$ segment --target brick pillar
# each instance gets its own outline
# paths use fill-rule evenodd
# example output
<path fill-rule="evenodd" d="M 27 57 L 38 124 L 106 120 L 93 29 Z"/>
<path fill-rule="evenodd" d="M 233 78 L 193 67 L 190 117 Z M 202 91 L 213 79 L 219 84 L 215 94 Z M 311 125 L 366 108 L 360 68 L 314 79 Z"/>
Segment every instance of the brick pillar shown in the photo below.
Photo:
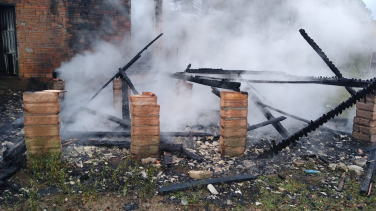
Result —
<path fill-rule="evenodd" d="M 356 104 L 356 116 L 354 117 L 353 132 L 352 134 L 355 139 L 360 141 L 367 142 L 376 142 L 376 108 L 375 104 L 376 100 L 376 95 L 367 95 L 366 99 L 366 103 L 362 100 Z"/>
<path fill-rule="evenodd" d="M 132 159 L 137 159 L 149 157 L 159 157 L 160 131 L 160 126 L 159 117 L 160 107 L 157 103 L 157 96 L 152 93 L 148 92 L 143 92 L 142 95 L 134 95 L 130 96 L 131 106 L 130 104 L 131 116 L 131 145 L 130 150 Z"/>
<path fill-rule="evenodd" d="M 60 128 L 60 117 L 59 119 L 60 106 L 58 98 L 58 93 L 54 92 L 49 92 L 44 91 L 40 92 L 25 92 L 23 95 L 24 111 L 25 139 L 27 150 L 28 155 L 32 154 L 43 153 L 51 154 L 56 153 L 61 153 L 62 151 L 61 145 Z"/>
<path fill-rule="evenodd" d="M 115 110 L 119 112 L 120 114 L 122 111 L 122 82 L 120 78 L 115 78 L 113 81 L 113 102 Z"/>
<path fill-rule="evenodd" d="M 219 149 L 222 156 L 239 156 L 243 155 L 246 147 L 247 125 L 248 103 L 248 93 L 244 92 L 225 91 L 221 91 L 220 98 L 220 138 L 219 143 L 220 141 Z"/>

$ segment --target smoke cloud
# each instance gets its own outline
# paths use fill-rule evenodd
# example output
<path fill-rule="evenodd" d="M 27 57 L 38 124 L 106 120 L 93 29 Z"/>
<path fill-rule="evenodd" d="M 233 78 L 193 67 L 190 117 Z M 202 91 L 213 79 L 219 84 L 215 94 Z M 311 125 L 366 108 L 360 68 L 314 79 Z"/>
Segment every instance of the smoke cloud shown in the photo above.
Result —
<path fill-rule="evenodd" d="M 164 0 L 163 5 L 163 31 L 161 55 L 153 54 L 155 46 L 161 43 L 156 43 L 145 52 L 138 64 L 146 64 L 150 66 L 151 80 L 146 82 L 130 76 L 139 92 L 144 91 L 154 92 L 158 97 L 158 102 L 161 106 L 161 131 L 173 131 L 186 124 L 196 124 L 199 118 L 202 124 L 219 123 L 217 114 L 211 110 L 219 110 L 219 98 L 212 94 L 210 87 L 194 84 L 191 100 L 181 96 L 176 98 L 174 94 L 176 79 L 167 78 L 168 73 L 184 71 L 188 64 L 192 64 L 192 68 L 219 68 L 233 70 L 252 70 L 283 71 L 292 75 L 335 76 L 297 31 L 303 27 L 341 71 L 345 77 L 354 77 L 352 73 L 346 71 L 349 56 L 356 54 L 366 55 L 370 50 L 372 31 L 370 16 L 362 1 L 354 0 L 334 0 L 330 1 L 318 0 L 283 0 L 279 1 L 271 0 L 256 1 L 236 0 L 229 1 L 219 0 Z M 71 61 L 63 63 L 59 69 L 62 77 L 66 82 L 67 95 L 64 115 L 68 116 L 81 106 L 85 105 L 105 113 L 121 116 L 112 107 L 112 88 L 111 83 L 93 102 L 87 103 L 89 98 L 140 50 L 158 34 L 154 22 L 154 0 L 132 0 L 132 6 L 131 51 L 127 51 L 125 46 L 130 44 L 128 39 L 124 39 L 123 45 L 107 43 L 100 40 L 93 41 L 93 51 L 83 53 L 75 56 Z M 341 87 L 317 85 L 253 84 L 262 95 L 261 99 L 264 103 L 307 119 L 314 119 L 330 109 L 327 103 L 337 100 L 339 93 L 347 92 Z M 67 129 L 103 130 L 104 120 L 88 116 L 80 116 L 74 125 L 70 125 Z M 266 120 L 250 100 L 248 120 L 250 124 L 256 124 Z M 250 79 L 282 79 L 277 77 L 257 76 L 246 76 Z M 285 120 L 282 125 L 294 125 L 296 120 Z M 145 66 L 135 65 L 130 71 L 139 71 Z M 248 91 L 248 85 L 242 84 L 241 91 Z M 207 117 L 201 114 L 209 110 Z M 273 131 L 272 126 L 263 129 Z M 111 0 L 110 4 L 115 4 L 117 0 Z M 276 117 L 281 115 L 273 112 Z"/>

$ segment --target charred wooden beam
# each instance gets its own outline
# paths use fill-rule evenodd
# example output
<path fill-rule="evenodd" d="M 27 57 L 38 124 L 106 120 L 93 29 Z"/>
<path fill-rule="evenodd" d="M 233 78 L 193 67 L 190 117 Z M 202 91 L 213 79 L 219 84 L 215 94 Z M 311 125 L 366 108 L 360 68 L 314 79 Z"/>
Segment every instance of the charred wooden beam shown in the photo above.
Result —
<path fill-rule="evenodd" d="M 268 109 L 260 105 L 261 101 L 253 92 L 251 89 L 250 89 L 248 93 L 250 97 L 250 98 L 253 102 L 267 119 L 270 120 L 275 119 L 275 118 Z M 284 128 L 280 122 L 273 122 L 275 123 L 271 123 L 276 130 L 280 133 L 283 138 L 288 138 L 290 135 L 288 131 Z"/>
<path fill-rule="evenodd" d="M 139 94 L 135 88 L 133 84 L 125 72 L 120 68 L 119 67 L 119 71 L 121 75 L 122 81 L 124 82 L 130 87 L 134 94 L 138 95 Z"/>
<path fill-rule="evenodd" d="M 372 184 L 375 176 L 376 170 L 376 150 L 374 150 L 371 155 L 371 158 L 370 163 L 368 167 L 367 174 L 366 172 L 365 177 L 361 185 L 360 191 L 361 195 L 363 195 L 367 196 L 369 194 L 371 187 L 372 189 Z"/>
<path fill-rule="evenodd" d="M 131 124 L 129 120 L 121 119 L 114 116 L 102 113 L 85 107 L 83 107 L 82 110 L 86 112 L 97 116 L 100 117 L 107 119 L 118 124 L 122 126 L 122 127 L 129 128 L 131 127 Z"/>
<path fill-rule="evenodd" d="M 149 47 L 164 34 L 162 33 L 159 35 L 147 45 L 137 54 L 123 67 L 121 69 L 124 73 L 130 67 L 140 58 L 142 53 Z M 108 82 L 106 82 L 104 86 L 102 86 L 100 90 L 91 98 L 89 102 L 95 98 L 112 80 L 120 76 L 121 75 L 118 71 Z"/>
<path fill-rule="evenodd" d="M 322 59 L 328 66 L 332 71 L 338 78 L 343 78 L 342 74 L 340 72 L 337 67 L 333 64 L 319 46 L 315 43 L 313 39 L 311 39 L 304 29 L 300 29 L 299 32 L 308 43 Z M 357 92 L 356 91 L 349 87 L 345 87 L 348 92 L 352 95 L 353 95 Z"/>
<path fill-rule="evenodd" d="M 8 179 L 20 169 L 26 166 L 26 147 L 25 142 L 24 140 L 20 140 L 13 146 L 5 151 L 4 151 L 2 160 L 0 160 L 0 185 L 4 185 L 5 184 L 7 179 Z"/>
<path fill-rule="evenodd" d="M 275 108 L 271 106 L 265 104 L 261 102 L 258 102 L 258 104 L 267 108 L 271 110 L 273 110 L 277 112 L 285 115 L 294 119 L 304 122 L 309 124 L 310 122 L 310 121 L 296 116 L 285 112 Z"/>
<path fill-rule="evenodd" d="M 122 83 L 122 116 L 123 120 L 130 121 L 129 101 L 129 94 L 128 89 L 129 89 L 128 85 L 123 77 L 121 77 Z"/>
<path fill-rule="evenodd" d="M 62 136 L 66 139 L 76 138 L 89 137 L 117 137 L 115 136 L 122 137 L 130 137 L 132 132 L 128 131 L 121 132 L 111 131 L 100 131 L 92 132 L 72 131 L 62 131 Z M 209 133 L 193 132 L 192 133 L 188 132 L 161 132 L 160 135 L 162 137 L 176 136 L 185 137 L 189 137 L 190 135 L 195 136 L 203 137 L 208 136 L 213 136 L 213 135 Z"/>
<path fill-rule="evenodd" d="M 280 117 L 279 117 L 272 119 L 269 120 L 258 124 L 252 125 L 247 127 L 247 131 L 250 131 L 258 128 L 263 127 L 267 125 L 282 121 L 286 119 L 286 117 L 282 116 Z"/>
<path fill-rule="evenodd" d="M 240 85 L 242 85 L 238 82 L 232 82 L 228 81 L 225 79 L 221 79 L 213 78 L 209 79 L 197 76 L 192 76 L 186 75 L 183 73 L 176 73 L 169 75 L 173 78 L 192 82 L 208 86 L 219 88 L 227 89 L 235 91 L 240 91 Z"/>
<path fill-rule="evenodd" d="M 175 184 L 163 187 L 158 190 L 158 193 L 164 195 L 172 192 L 188 190 L 188 189 L 201 186 L 205 186 L 209 184 L 217 184 L 224 183 L 241 182 L 246 181 L 253 180 L 257 178 L 258 177 L 250 174 L 245 174 L 247 175 L 239 175 L 227 177 L 219 178 L 215 178 L 202 180 L 192 181 L 191 182 Z"/>
<path fill-rule="evenodd" d="M 211 87 L 212 89 L 212 93 L 219 97 L 220 97 L 220 92 L 217 88 L 213 87 Z"/>
<path fill-rule="evenodd" d="M 220 75 L 225 74 L 231 75 L 232 74 L 241 75 L 239 74 L 246 75 L 286 75 L 286 73 L 285 72 L 275 71 L 261 71 L 243 70 L 225 70 L 221 69 L 203 68 L 200 68 L 196 69 L 188 69 L 184 72 L 196 74 L 216 74 Z"/>
<path fill-rule="evenodd" d="M 251 83 L 269 83 L 288 84 L 314 84 L 331 85 L 338 86 L 353 87 L 362 88 L 367 87 L 370 83 L 369 81 L 357 79 L 349 79 L 341 78 L 343 79 L 339 79 L 331 80 L 333 79 L 313 80 L 308 81 L 303 80 L 299 81 L 286 80 L 288 81 L 276 80 L 241 80 Z"/>

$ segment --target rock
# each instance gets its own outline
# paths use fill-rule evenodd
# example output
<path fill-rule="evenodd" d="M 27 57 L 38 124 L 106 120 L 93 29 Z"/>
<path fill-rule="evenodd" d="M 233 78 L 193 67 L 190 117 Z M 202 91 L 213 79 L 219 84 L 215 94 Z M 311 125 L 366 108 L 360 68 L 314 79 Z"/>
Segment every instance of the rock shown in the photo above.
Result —
<path fill-rule="evenodd" d="M 297 166 L 302 166 L 306 163 L 305 162 L 301 160 L 297 160 L 292 162 Z"/>
<path fill-rule="evenodd" d="M 207 187 L 211 193 L 211 194 L 216 195 L 220 194 L 218 192 L 212 184 L 208 184 L 210 185 L 207 185 Z"/>
<path fill-rule="evenodd" d="M 350 165 L 346 167 L 349 169 L 347 170 L 354 171 L 359 175 L 362 174 L 363 170 L 364 171 L 362 167 L 355 165 Z"/>
<path fill-rule="evenodd" d="M 236 169 L 243 169 L 245 168 L 241 165 L 238 165 L 237 164 Z"/>
<path fill-rule="evenodd" d="M 230 161 L 232 160 L 226 162 L 230 165 L 233 165 L 234 163 L 234 161 Z"/>
<path fill-rule="evenodd" d="M 355 161 L 354 159 L 354 164 L 358 166 L 362 167 L 366 165 L 367 161 L 366 159 L 356 159 Z"/>
<path fill-rule="evenodd" d="M 243 165 L 247 168 L 249 168 L 255 166 L 255 163 L 252 162 L 247 160 L 244 160 Z"/>
<path fill-rule="evenodd" d="M 227 199 L 226 204 L 228 205 L 232 205 L 232 203 L 230 199 Z"/>
<path fill-rule="evenodd" d="M 142 160 L 140 161 L 144 164 L 152 164 L 157 162 L 157 160 L 158 159 L 149 157 L 147 158 L 140 159 Z"/>
<path fill-rule="evenodd" d="M 330 163 L 328 166 L 329 169 L 333 171 L 337 168 L 337 164 L 334 163 Z"/>
<path fill-rule="evenodd" d="M 286 189 L 279 187 L 278 186 L 278 190 L 282 192 L 285 192 L 286 190 Z"/>
<path fill-rule="evenodd" d="M 239 194 L 242 195 L 242 192 L 240 190 L 236 190 L 235 193 L 235 194 Z"/>
<path fill-rule="evenodd" d="M 182 199 L 181 202 L 181 204 L 185 206 L 189 204 L 188 203 L 185 199 Z"/>
<path fill-rule="evenodd" d="M 340 170 L 344 170 L 342 171 L 348 172 L 348 166 L 347 168 L 346 164 L 342 163 L 338 163 L 337 168 Z"/>
<path fill-rule="evenodd" d="M 123 208 L 124 210 L 128 211 L 137 210 L 138 208 L 138 204 L 136 201 L 135 203 L 125 204 Z"/>
<path fill-rule="evenodd" d="M 189 171 L 189 176 L 193 179 L 204 179 L 213 177 L 213 172 L 211 171 Z"/>

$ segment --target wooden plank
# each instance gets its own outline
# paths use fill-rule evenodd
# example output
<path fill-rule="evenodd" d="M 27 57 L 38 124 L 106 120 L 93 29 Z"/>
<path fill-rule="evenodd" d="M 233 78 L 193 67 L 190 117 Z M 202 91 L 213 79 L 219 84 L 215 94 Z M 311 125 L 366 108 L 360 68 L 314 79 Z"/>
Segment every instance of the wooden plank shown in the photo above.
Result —
<path fill-rule="evenodd" d="M 248 174 L 244 175 L 239 175 L 227 177 L 219 178 L 215 178 L 203 180 L 199 180 L 190 182 L 184 183 L 175 184 L 163 187 L 158 190 L 158 193 L 163 195 L 169 193 L 179 191 L 189 190 L 188 189 L 200 186 L 205 186 L 209 184 L 213 184 L 212 185 L 216 184 L 225 183 L 240 182 L 252 180 L 257 179 L 257 176 L 251 175 L 252 174 Z"/>

